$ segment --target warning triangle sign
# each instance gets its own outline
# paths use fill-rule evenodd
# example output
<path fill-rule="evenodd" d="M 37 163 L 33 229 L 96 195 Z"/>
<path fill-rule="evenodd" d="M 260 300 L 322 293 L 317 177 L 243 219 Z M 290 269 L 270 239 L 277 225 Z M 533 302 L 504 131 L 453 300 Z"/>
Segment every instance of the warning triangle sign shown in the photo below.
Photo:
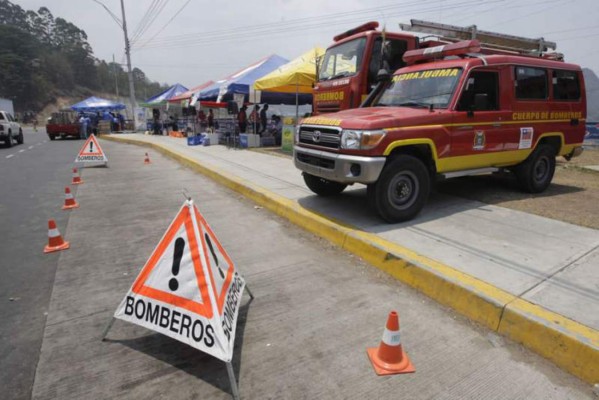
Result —
<path fill-rule="evenodd" d="M 155 249 L 114 314 L 115 318 L 123 319 L 161 333 L 183 342 L 225 361 L 230 361 L 232 356 L 238 311 L 245 282 L 236 270 L 233 263 L 202 215 L 191 201 L 187 201 L 182 207 Z"/>
<path fill-rule="evenodd" d="M 91 134 L 84 144 L 76 157 L 75 162 L 108 162 L 108 159 L 102 149 L 97 139 L 94 134 Z"/>

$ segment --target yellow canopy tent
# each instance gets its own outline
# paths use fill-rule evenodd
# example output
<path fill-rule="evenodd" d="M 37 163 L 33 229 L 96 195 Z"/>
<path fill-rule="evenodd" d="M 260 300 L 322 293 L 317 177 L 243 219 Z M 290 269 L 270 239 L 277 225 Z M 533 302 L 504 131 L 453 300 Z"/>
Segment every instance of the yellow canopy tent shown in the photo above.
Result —
<path fill-rule="evenodd" d="M 316 47 L 275 70 L 254 82 L 254 89 L 264 91 L 290 93 L 312 93 L 313 85 L 316 78 L 316 62 L 324 53 L 324 48 Z"/>
<path fill-rule="evenodd" d="M 298 97 L 299 93 L 306 94 L 312 93 L 317 73 L 317 65 L 325 51 L 321 47 L 316 47 L 287 63 L 261 78 L 255 81 L 253 86 L 254 92 L 254 99 L 257 91 L 279 92 L 286 93 L 296 93 L 296 122 L 298 115 Z"/>

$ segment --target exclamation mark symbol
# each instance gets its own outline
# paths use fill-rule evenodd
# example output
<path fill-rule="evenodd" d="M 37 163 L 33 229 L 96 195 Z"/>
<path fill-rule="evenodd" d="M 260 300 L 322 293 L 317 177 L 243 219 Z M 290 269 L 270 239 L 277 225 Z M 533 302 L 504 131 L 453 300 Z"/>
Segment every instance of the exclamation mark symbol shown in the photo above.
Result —
<path fill-rule="evenodd" d="M 222 269 L 220 268 L 217 256 L 215 252 L 211 241 L 210 238 L 206 232 L 205 235 L 205 239 L 207 243 L 213 257 L 216 265 L 218 269 L 220 275 L 222 279 L 225 279 L 225 275 Z"/>
<path fill-rule="evenodd" d="M 175 242 L 172 269 L 173 276 L 177 276 L 179 272 L 181 259 L 182 259 L 185 245 L 185 240 L 182 238 L 177 238 Z M 177 279 L 174 277 L 169 280 L 169 287 L 172 291 L 176 291 L 179 286 Z"/>
<path fill-rule="evenodd" d="M 89 152 L 92 153 L 93 153 L 93 141 L 90 141 L 90 148 Z"/>

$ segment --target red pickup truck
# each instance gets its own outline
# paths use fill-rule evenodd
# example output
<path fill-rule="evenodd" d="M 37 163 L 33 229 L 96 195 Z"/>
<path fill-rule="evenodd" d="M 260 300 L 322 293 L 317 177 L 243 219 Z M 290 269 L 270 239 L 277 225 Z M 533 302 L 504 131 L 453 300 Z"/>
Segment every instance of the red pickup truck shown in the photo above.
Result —
<path fill-rule="evenodd" d="M 46 131 L 50 140 L 55 140 L 57 137 L 64 138 L 68 137 L 81 138 L 80 131 L 80 125 L 78 121 L 77 113 L 68 111 L 60 111 L 52 114 L 46 125 Z"/>

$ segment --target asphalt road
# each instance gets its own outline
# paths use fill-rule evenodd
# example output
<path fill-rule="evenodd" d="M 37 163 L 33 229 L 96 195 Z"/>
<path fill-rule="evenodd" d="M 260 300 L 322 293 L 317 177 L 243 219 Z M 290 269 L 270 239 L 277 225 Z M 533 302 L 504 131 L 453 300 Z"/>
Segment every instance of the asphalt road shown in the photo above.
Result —
<path fill-rule="evenodd" d="M 0 222 L 0 323 L 0 384 L 3 394 L 12 399 L 30 399 L 50 297 L 52 291 L 59 254 L 43 254 L 43 248 L 47 243 L 47 222 L 50 217 L 56 219 L 60 231 L 64 232 L 70 213 L 60 210 L 64 197 L 64 189 L 71 179 L 73 161 L 82 142 L 77 140 L 63 140 L 50 141 L 42 128 L 35 132 L 29 128 L 24 128 L 24 145 L 15 145 L 11 148 L 0 146 Z"/>
<path fill-rule="evenodd" d="M 594 399 L 591 388 L 535 354 L 472 323 L 336 247 L 305 232 L 222 186 L 149 149 L 101 140 L 102 147 L 110 159 L 110 168 L 87 168 L 83 174 L 85 183 L 78 188 L 77 199 L 82 206 L 72 212 L 65 235 L 72 247 L 60 254 L 32 396 L 33 400 L 76 399 L 231 399 L 225 364 L 178 341 L 124 321 L 116 321 L 103 342 L 102 333 L 115 310 L 183 202 L 182 188 L 192 197 L 256 297 L 251 303 L 245 294 L 239 309 L 233 364 L 242 399 L 479 399 Z M 415 374 L 384 377 L 376 376 L 366 355 L 366 347 L 379 345 L 387 314 L 397 309 L 401 319 L 401 340 L 417 370 Z M 147 150 L 153 163 L 144 166 L 142 159 Z"/>

